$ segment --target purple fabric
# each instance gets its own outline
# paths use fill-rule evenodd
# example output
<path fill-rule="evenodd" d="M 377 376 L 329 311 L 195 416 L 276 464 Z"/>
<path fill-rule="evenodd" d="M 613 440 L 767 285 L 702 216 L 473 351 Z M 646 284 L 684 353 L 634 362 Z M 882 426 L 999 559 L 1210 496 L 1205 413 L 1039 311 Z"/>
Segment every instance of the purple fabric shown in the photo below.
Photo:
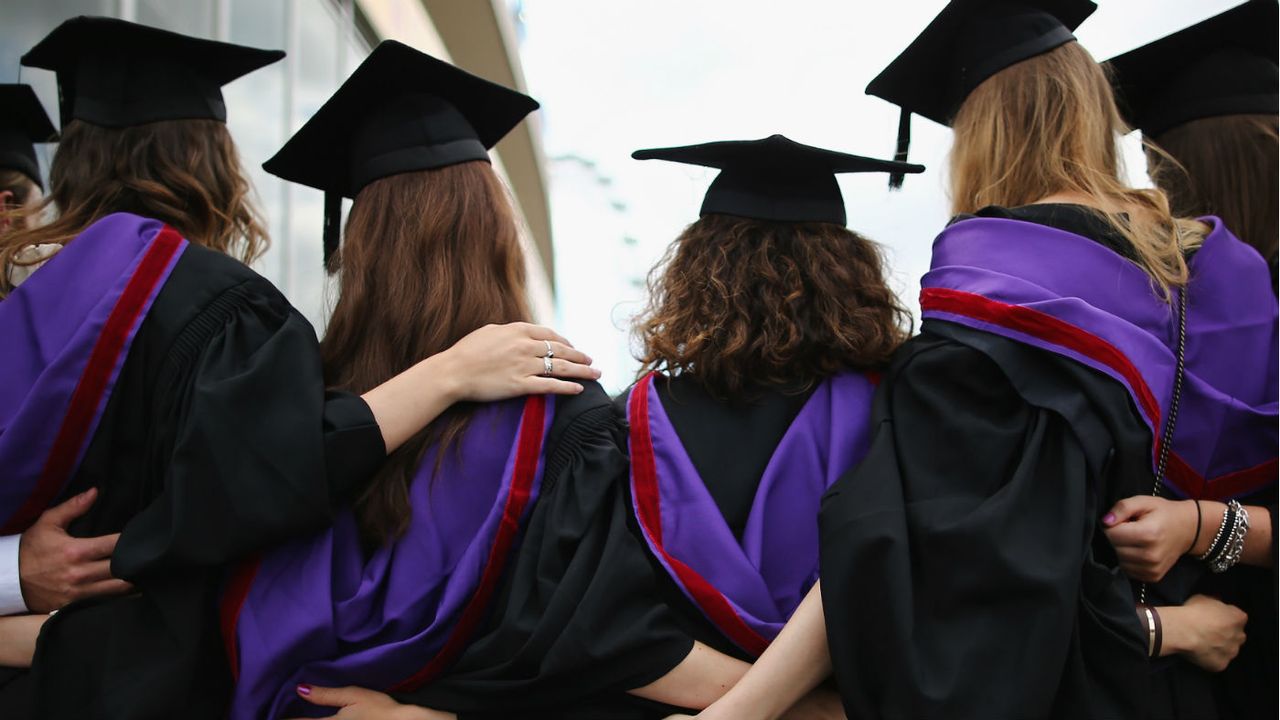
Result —
<path fill-rule="evenodd" d="M 0 303 L 0 412 L 0 525 L 7 521 L 31 494 L 39 478 L 74 393 L 105 323 L 156 235 L 164 226 L 158 221 L 122 213 L 107 216 L 90 226 L 47 262 Z M 140 324 L 186 246 L 184 240 L 145 302 L 110 372 L 109 386 L 98 404 L 84 443 L 77 450 L 76 466 L 88 447 Z"/>
<path fill-rule="evenodd" d="M 846 372 L 822 382 L 799 412 L 772 455 L 759 484 L 741 541 L 732 532 L 700 477 L 661 404 L 654 383 L 648 384 L 650 433 L 655 456 L 664 549 L 708 581 L 752 630 L 772 641 L 818 577 L 818 514 L 822 495 L 844 473 L 863 459 L 870 443 L 869 415 L 875 387 L 864 375 Z M 663 556 L 646 536 L 651 549 L 675 582 L 698 605 Z"/>
<path fill-rule="evenodd" d="M 1171 396 L 1176 363 L 1177 321 L 1172 306 L 1158 298 L 1145 271 L 1092 240 L 1057 229 L 1015 220 L 976 217 L 950 226 L 934 242 L 932 268 L 922 280 L 922 289 L 943 288 L 976 294 L 1001 303 L 1025 307 L 1052 316 L 1115 346 L 1135 365 L 1165 415 Z M 1204 496 L 1215 496 L 1211 479 L 1275 461 L 1277 444 L 1277 306 L 1271 293 L 1268 267 L 1255 251 L 1234 237 L 1217 218 L 1208 218 L 1212 230 L 1192 259 L 1188 301 L 1186 372 L 1173 449 L 1194 471 L 1211 482 Z M 960 323 L 1064 355 L 1112 376 L 1126 386 L 1137 402 L 1138 390 L 1113 368 L 1042 338 L 960 314 L 925 308 L 924 317 Z"/>
<path fill-rule="evenodd" d="M 300 683 L 334 686 L 357 685 L 381 690 L 409 677 L 426 665 L 443 646 L 464 607 L 477 589 L 499 525 L 512 479 L 524 398 L 479 407 L 457 447 L 439 456 L 437 448 L 428 448 L 410 488 L 411 522 L 405 534 L 390 544 L 380 546 L 365 557 L 353 513 L 343 512 L 332 528 L 313 537 L 282 546 L 264 556 L 239 616 L 236 634 L 240 668 L 230 716 L 239 720 L 333 714 L 297 699 L 294 687 Z M 537 498 L 545 460 L 540 458 L 525 516 Z M 554 402 L 547 398 L 541 442 L 553 418 Z"/>

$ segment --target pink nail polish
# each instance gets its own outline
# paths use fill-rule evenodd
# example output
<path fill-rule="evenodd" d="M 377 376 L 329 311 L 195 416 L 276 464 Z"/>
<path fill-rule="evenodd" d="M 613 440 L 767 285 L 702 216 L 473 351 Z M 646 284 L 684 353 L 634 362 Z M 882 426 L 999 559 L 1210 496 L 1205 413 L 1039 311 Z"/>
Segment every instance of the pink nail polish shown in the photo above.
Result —
<path fill-rule="evenodd" d="M 296 689 L 299 694 L 305 697 L 310 695 L 312 691 L 311 686 L 304 684 L 299 684 Z"/>
<path fill-rule="evenodd" d="M 1108 513 L 1103 519 L 1104 524 L 1109 526 L 1115 524 L 1116 520 L 1116 516 L 1112 513 Z"/>

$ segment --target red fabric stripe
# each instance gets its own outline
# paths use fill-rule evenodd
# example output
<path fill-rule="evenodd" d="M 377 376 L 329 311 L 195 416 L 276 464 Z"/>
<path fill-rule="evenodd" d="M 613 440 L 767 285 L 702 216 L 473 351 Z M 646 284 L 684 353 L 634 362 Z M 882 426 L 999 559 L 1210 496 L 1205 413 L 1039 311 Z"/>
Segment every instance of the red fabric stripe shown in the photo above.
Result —
<path fill-rule="evenodd" d="M 675 573 L 676 579 L 689 593 L 695 602 L 722 633 L 740 647 L 757 656 L 767 648 L 769 641 L 757 633 L 742 620 L 725 597 L 709 582 L 694 570 L 669 554 L 662 544 L 661 518 L 655 456 L 649 424 L 648 393 L 653 377 L 651 373 L 639 381 L 632 390 L 629 414 L 634 505 L 642 528 L 664 560 Z"/>
<path fill-rule="evenodd" d="M 509 493 L 504 506 L 500 525 L 476 591 L 468 602 L 452 632 L 439 652 L 421 669 L 408 678 L 392 686 L 390 692 L 412 691 L 427 683 L 448 666 L 467 645 L 475 629 L 481 621 L 499 581 L 519 529 L 520 521 L 528 505 L 541 454 L 545 419 L 546 397 L 540 395 L 527 397 L 517 442 L 517 451 Z"/>
<path fill-rule="evenodd" d="M 1112 369 L 1127 381 L 1140 408 L 1155 428 L 1161 428 L 1161 413 L 1153 393 L 1137 368 L 1119 349 L 1102 339 L 1056 317 L 1022 306 L 999 302 L 976 294 L 944 288 L 925 288 L 920 297 L 922 310 L 932 310 L 968 317 L 1017 331 L 1072 350 Z M 1204 499 L 1222 499 L 1248 493 L 1274 481 L 1279 467 L 1275 458 L 1255 467 L 1229 473 L 1208 481 L 1175 452 L 1171 452 L 1165 479 L 1187 497 Z M 1156 437 L 1152 455 L 1159 455 L 1160 439 Z"/>
<path fill-rule="evenodd" d="M 239 679 L 238 643 L 236 635 L 239 617 L 261 563 L 261 556 L 256 556 L 237 565 L 231 574 L 221 600 L 219 609 L 220 621 L 220 629 L 228 662 L 233 679 Z"/>
<path fill-rule="evenodd" d="M 108 389 L 112 373 L 118 362 L 131 332 L 139 320 L 147 303 L 182 241 L 181 235 L 166 225 L 153 240 L 113 308 L 96 341 L 84 370 L 71 397 L 68 408 L 36 485 L 21 507 L 0 528 L 0 535 L 9 535 L 21 532 L 31 525 L 64 488 L 90 435 L 90 426 Z"/>

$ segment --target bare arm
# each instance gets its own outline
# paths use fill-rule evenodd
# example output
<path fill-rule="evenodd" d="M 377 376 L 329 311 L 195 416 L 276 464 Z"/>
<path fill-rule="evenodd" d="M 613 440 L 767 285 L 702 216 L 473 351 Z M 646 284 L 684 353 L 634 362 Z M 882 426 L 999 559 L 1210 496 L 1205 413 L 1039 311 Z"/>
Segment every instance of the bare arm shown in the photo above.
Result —
<path fill-rule="evenodd" d="M 739 682 L 720 699 L 697 717 L 706 719 L 772 720 L 779 718 L 830 675 L 832 666 L 827 643 L 825 621 L 819 583 L 812 588 L 778 636 Z"/>
<path fill-rule="evenodd" d="M 571 346 L 565 339 L 549 329 L 526 323 L 513 323 L 505 325 L 489 325 L 472 332 L 446 351 L 426 359 L 363 395 L 379 426 L 389 454 L 458 401 L 488 402 L 531 394 L 575 394 L 583 390 L 580 384 L 555 378 L 597 379 L 601 374 L 590 366 L 591 359 Z M 543 376 L 548 343 L 553 353 L 551 377 Z"/>
<path fill-rule="evenodd" d="M 652 683 L 628 692 L 638 697 L 681 707 L 699 709 L 706 707 L 721 697 L 743 677 L 751 666 L 743 661 L 727 656 L 696 641 L 691 651 L 678 665 L 665 675 Z"/>
<path fill-rule="evenodd" d="M 37 639 L 43 623 L 48 619 L 49 615 L 27 615 L 0 617 L 0 667 L 30 668 Z"/>

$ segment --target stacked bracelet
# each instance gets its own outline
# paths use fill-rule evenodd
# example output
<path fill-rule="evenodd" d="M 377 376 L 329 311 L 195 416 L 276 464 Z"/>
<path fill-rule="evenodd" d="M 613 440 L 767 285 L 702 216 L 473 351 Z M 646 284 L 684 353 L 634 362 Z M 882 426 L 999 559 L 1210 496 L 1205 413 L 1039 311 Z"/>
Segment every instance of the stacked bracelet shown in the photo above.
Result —
<path fill-rule="evenodd" d="M 1243 554 L 1245 538 L 1249 529 L 1248 513 L 1238 501 L 1232 500 L 1227 503 L 1222 522 L 1208 550 L 1198 558 L 1207 563 L 1212 571 L 1216 573 L 1224 572 L 1238 563 Z"/>

